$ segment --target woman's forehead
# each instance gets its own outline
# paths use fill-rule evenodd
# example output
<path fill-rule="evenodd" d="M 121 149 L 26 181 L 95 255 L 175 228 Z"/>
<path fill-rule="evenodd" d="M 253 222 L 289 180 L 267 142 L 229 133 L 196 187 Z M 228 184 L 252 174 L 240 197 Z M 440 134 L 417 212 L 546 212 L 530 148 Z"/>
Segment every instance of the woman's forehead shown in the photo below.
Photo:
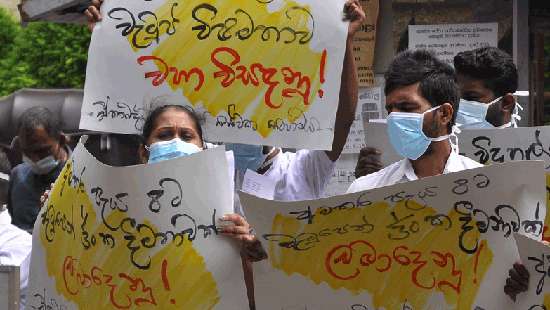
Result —
<path fill-rule="evenodd" d="M 195 128 L 194 123 L 191 117 L 186 112 L 178 110 L 172 109 L 168 109 L 159 115 L 156 120 L 155 124 L 155 128 L 172 127 L 176 127 Z"/>

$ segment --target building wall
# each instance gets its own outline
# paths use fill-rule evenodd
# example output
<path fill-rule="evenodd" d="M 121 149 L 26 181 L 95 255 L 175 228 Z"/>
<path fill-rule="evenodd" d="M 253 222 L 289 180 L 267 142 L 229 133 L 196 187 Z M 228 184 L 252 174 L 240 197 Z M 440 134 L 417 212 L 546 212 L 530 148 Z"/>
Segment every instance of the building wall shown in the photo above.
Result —
<path fill-rule="evenodd" d="M 394 46 L 397 48 L 405 32 L 407 32 L 409 22 L 414 18 L 415 24 L 421 25 L 426 24 L 449 24 L 499 22 L 499 48 L 506 50 L 510 55 L 512 52 L 512 35 L 513 9 L 511 0 L 456 0 L 418 1 L 418 3 L 410 3 L 405 0 L 393 1 L 393 12 L 394 16 L 393 31 L 393 38 Z"/>

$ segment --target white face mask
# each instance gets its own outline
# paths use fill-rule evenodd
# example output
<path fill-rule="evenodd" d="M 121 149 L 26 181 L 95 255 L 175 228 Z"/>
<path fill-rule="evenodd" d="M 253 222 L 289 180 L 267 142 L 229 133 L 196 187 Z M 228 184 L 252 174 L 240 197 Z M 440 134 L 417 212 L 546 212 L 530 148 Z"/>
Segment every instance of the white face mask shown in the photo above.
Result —
<path fill-rule="evenodd" d="M 29 158 L 27 156 L 23 155 L 23 161 L 31 166 L 31 170 L 34 174 L 39 175 L 45 175 L 51 172 L 56 168 L 59 166 L 59 161 L 55 159 L 53 155 L 48 156 L 36 162 L 34 162 Z"/>
<path fill-rule="evenodd" d="M 487 113 L 490 106 L 499 101 L 503 97 L 500 97 L 487 104 L 475 101 L 471 101 L 463 99 L 460 99 L 459 108 L 457 113 L 456 122 L 460 127 L 462 129 L 475 129 L 492 128 L 496 127 L 490 123 L 486 119 Z M 511 122 L 502 126 L 502 128 L 511 126 Z"/>
<path fill-rule="evenodd" d="M 179 138 L 175 138 L 169 141 L 161 141 L 151 144 L 151 146 L 145 148 L 149 151 L 149 158 L 148 162 L 149 164 L 171 159 L 190 155 L 202 151 L 199 147 L 194 144 L 183 141 Z"/>
<path fill-rule="evenodd" d="M 463 99 L 460 100 L 459 107 L 457 114 L 456 121 L 457 125 L 459 125 L 461 129 L 471 129 L 494 128 L 496 127 L 486 120 L 487 112 L 490 106 L 500 101 L 503 97 L 499 97 L 487 104 L 474 101 L 470 101 Z M 521 116 L 519 116 L 519 109 L 523 110 L 523 108 L 516 102 L 515 108 L 511 117 L 511 121 L 496 128 L 505 128 L 512 127 L 517 128 L 517 121 L 521 120 Z M 528 96 L 528 92 L 518 91 L 513 94 L 513 96 Z"/>
<path fill-rule="evenodd" d="M 424 115 L 432 112 L 442 107 L 438 106 L 421 113 L 399 112 L 394 112 L 390 113 L 387 119 L 387 131 L 390 142 L 398 154 L 409 159 L 414 160 L 418 159 L 425 153 L 432 142 L 435 142 L 450 139 L 451 135 L 446 135 L 434 138 L 427 137 L 423 131 Z"/>

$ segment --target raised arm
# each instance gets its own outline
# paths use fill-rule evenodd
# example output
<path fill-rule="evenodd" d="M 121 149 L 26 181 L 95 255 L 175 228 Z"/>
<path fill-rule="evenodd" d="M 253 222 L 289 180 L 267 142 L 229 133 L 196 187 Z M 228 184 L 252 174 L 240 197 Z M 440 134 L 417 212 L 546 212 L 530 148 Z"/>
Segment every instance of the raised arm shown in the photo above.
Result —
<path fill-rule="evenodd" d="M 101 21 L 102 17 L 100 11 L 100 7 L 103 1 L 104 0 L 92 0 L 89 7 L 84 11 L 84 13 L 87 17 L 88 21 L 88 27 L 90 31 L 92 31 L 96 23 L 97 22 Z"/>
<path fill-rule="evenodd" d="M 346 142 L 351 126 L 354 121 L 358 98 L 358 81 L 355 62 L 353 54 L 353 39 L 355 34 L 361 27 L 366 18 L 366 16 L 358 0 L 348 0 L 345 5 L 344 10 L 346 17 L 350 21 L 346 43 L 346 49 L 341 79 L 341 84 L 339 98 L 339 102 L 336 116 L 333 145 L 331 151 L 326 151 L 327 156 L 333 161 L 337 160 L 342 152 Z"/>

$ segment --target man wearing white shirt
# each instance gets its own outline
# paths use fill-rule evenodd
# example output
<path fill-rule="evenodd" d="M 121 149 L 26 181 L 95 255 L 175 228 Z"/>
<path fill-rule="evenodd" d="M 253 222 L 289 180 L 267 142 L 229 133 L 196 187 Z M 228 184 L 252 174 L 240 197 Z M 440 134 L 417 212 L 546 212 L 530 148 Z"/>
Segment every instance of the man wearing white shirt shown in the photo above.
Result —
<path fill-rule="evenodd" d="M 335 122 L 333 145 L 331 151 L 307 150 L 300 150 L 296 152 L 284 152 L 279 148 L 243 145 L 234 145 L 229 147 L 234 151 L 236 166 L 242 176 L 247 169 L 256 171 L 275 184 L 275 190 L 271 199 L 281 201 L 293 201 L 318 199 L 323 196 L 325 188 L 332 176 L 336 161 L 340 156 L 346 143 L 351 126 L 354 121 L 358 98 L 358 82 L 355 61 L 353 54 L 353 39 L 366 17 L 358 0 L 347 0 L 344 9 L 346 19 L 350 20 L 342 71 L 338 105 Z M 240 157 L 248 158 L 242 161 Z M 244 161 L 248 164 L 239 164 Z"/>
<path fill-rule="evenodd" d="M 26 232 L 9 223 L 10 220 L 7 211 L 0 212 L 0 265 L 20 266 L 20 289 L 21 295 L 20 308 L 23 309 L 25 305 L 25 298 L 29 272 L 30 255 L 32 247 L 32 236 Z"/>
<path fill-rule="evenodd" d="M 396 56 L 385 76 L 386 80 L 385 92 L 386 98 L 386 108 L 389 114 L 388 119 L 388 136 L 393 147 L 404 159 L 377 172 L 360 178 L 353 182 L 347 193 L 357 192 L 387 186 L 431 176 L 481 167 L 479 163 L 458 154 L 455 147 L 451 144 L 451 140 L 456 113 L 460 96 L 453 68 L 436 58 L 433 53 L 422 50 L 406 51 Z"/>

